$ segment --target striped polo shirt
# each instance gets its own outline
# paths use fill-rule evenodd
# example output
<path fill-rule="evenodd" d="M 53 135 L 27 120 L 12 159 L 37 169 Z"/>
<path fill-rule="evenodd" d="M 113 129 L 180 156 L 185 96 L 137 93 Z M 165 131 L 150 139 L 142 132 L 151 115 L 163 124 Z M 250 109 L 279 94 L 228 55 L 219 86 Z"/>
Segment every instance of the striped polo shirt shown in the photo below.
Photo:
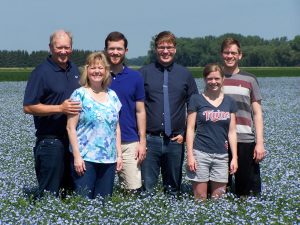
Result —
<path fill-rule="evenodd" d="M 224 93 L 230 96 L 235 100 L 237 104 L 238 110 L 236 114 L 237 120 L 237 132 L 238 142 L 246 143 L 255 142 L 255 136 L 253 122 L 253 112 L 251 106 L 252 102 L 259 101 L 262 99 L 257 79 L 256 79 L 255 75 L 242 71 L 237 74 L 226 74 L 224 84 Z"/>

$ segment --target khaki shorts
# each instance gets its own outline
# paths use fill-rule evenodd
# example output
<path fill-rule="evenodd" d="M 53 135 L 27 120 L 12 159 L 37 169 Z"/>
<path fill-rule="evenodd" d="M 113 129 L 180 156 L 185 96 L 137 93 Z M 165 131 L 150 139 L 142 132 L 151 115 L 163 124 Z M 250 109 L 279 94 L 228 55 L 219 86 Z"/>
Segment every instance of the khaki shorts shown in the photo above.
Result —
<path fill-rule="evenodd" d="M 122 148 L 123 162 L 123 169 L 118 173 L 119 175 L 119 179 L 121 187 L 128 190 L 134 190 L 139 188 L 142 186 L 141 175 L 141 169 L 139 165 L 137 164 L 138 160 L 135 157 L 136 150 L 139 143 L 140 142 L 131 142 L 129 143 L 122 143 L 121 148 Z"/>
<path fill-rule="evenodd" d="M 187 169 L 187 179 L 190 180 L 197 182 L 206 182 L 211 181 L 223 183 L 228 183 L 229 170 L 228 161 L 229 161 L 228 154 L 214 154 L 204 152 L 197 150 L 194 149 L 193 152 L 196 162 L 196 172 L 192 172 Z"/>

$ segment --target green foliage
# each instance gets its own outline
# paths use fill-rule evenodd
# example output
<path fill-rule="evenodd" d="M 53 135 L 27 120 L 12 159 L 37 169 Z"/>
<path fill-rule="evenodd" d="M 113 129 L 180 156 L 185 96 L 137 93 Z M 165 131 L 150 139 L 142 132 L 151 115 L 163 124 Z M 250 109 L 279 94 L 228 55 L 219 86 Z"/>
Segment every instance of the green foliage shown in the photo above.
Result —
<path fill-rule="evenodd" d="M 240 41 L 242 47 L 243 57 L 240 63 L 241 66 L 248 67 L 255 67 L 259 66 L 268 67 L 277 67 L 300 66 L 300 35 L 295 36 L 295 39 L 289 40 L 285 37 L 275 38 L 270 40 L 266 40 L 258 36 L 244 36 L 240 34 L 230 33 L 229 33 L 218 36 L 210 36 L 190 38 L 188 37 L 177 37 L 177 51 L 175 57 L 176 62 L 185 66 L 193 67 L 204 66 L 209 63 L 217 62 L 221 62 L 220 53 L 220 47 L 223 40 L 227 37 L 233 37 Z M 23 50 L 10 51 L 6 50 L 0 50 L 0 67 L 6 67 L 10 68 L 17 67 L 35 67 L 43 61 L 49 55 L 49 51 L 34 51 L 30 53 Z M 154 36 L 149 44 L 149 49 L 145 56 L 141 56 L 134 58 L 126 59 L 126 64 L 133 66 L 141 66 L 156 61 L 154 42 L 155 37 Z M 87 55 L 94 50 L 82 50 L 74 49 L 71 58 L 72 61 L 78 66 L 84 65 Z"/>
<path fill-rule="evenodd" d="M 241 62 L 241 66 L 249 67 L 266 66 L 270 67 L 271 66 L 280 67 L 285 66 L 299 66 L 300 58 L 300 36 L 296 36 L 294 39 L 289 41 L 286 37 L 277 38 L 269 40 L 266 40 L 257 36 L 245 36 L 238 34 L 229 33 L 216 37 L 210 36 L 191 38 L 181 37 L 177 38 L 177 51 L 174 59 L 180 64 L 191 67 L 204 66 L 209 63 L 216 62 L 221 62 L 220 53 L 220 47 L 223 40 L 227 37 L 232 37 L 240 41 L 241 47 L 242 45 L 243 58 Z M 154 62 L 156 58 L 153 38 L 148 53 L 146 62 Z"/>
<path fill-rule="evenodd" d="M 144 65 L 147 59 L 147 56 L 140 56 L 136 58 L 127 59 L 127 57 L 125 63 L 128 65 L 135 66 L 139 66 Z"/>

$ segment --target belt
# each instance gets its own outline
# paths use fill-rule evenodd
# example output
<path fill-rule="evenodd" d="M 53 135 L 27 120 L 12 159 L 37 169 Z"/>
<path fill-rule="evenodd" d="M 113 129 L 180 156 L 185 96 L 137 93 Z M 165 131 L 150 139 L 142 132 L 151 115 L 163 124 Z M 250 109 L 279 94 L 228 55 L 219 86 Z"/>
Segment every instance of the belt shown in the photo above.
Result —
<path fill-rule="evenodd" d="M 45 139 L 58 139 L 63 140 L 67 139 L 67 135 L 37 135 L 37 140 L 39 141 Z"/>
<path fill-rule="evenodd" d="M 151 136 L 157 136 L 163 138 L 172 138 L 178 135 L 179 134 L 172 134 L 169 136 L 168 136 L 163 132 L 148 132 L 147 134 Z"/>

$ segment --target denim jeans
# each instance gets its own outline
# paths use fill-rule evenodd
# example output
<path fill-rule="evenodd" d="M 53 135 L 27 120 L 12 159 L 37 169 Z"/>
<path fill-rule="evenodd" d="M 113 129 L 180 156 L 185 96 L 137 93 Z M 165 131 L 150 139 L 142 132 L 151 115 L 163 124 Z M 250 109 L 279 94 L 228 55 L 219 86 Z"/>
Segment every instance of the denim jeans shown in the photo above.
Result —
<path fill-rule="evenodd" d="M 67 163 L 69 153 L 68 144 L 68 139 L 46 138 L 39 138 L 36 142 L 34 149 L 35 169 L 38 182 L 39 186 L 37 191 L 34 193 L 34 197 L 42 197 L 44 190 L 48 191 L 58 196 L 60 188 L 61 188 L 64 182 L 66 187 L 71 188 L 72 186 L 70 177 L 69 168 L 65 166 L 69 164 L 69 160 Z"/>
<path fill-rule="evenodd" d="M 83 176 L 80 176 L 76 173 L 73 161 L 71 164 L 72 176 L 74 180 L 75 187 L 75 191 L 79 194 L 85 197 L 92 199 L 96 198 L 97 194 L 104 198 L 108 196 L 112 196 L 113 190 L 114 181 L 115 177 L 116 163 L 107 163 L 109 164 L 101 163 L 96 163 L 87 161 L 83 161 L 85 162 L 86 170 Z"/>
<path fill-rule="evenodd" d="M 171 141 L 169 138 L 157 136 L 147 135 L 147 153 L 146 158 L 143 162 L 141 168 L 142 173 L 143 187 L 145 191 L 149 192 L 153 192 L 153 190 L 158 181 L 158 178 L 161 170 L 162 175 L 163 187 L 165 192 L 172 195 L 176 195 L 180 190 L 181 183 L 182 179 L 182 167 L 184 156 L 184 144 L 179 144 L 175 141 Z"/>

